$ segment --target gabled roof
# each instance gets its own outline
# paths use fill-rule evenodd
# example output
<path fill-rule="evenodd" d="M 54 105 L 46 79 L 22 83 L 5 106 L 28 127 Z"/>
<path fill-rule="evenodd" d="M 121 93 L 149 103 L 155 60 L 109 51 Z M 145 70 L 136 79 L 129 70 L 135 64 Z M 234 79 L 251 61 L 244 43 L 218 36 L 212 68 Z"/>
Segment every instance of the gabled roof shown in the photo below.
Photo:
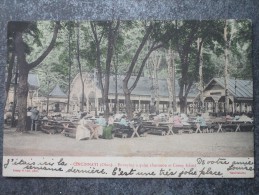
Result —
<path fill-rule="evenodd" d="M 234 97 L 239 98 L 253 98 L 253 84 L 252 80 L 244 80 L 229 78 L 227 81 L 228 86 L 228 90 Z M 218 83 L 223 89 L 225 86 L 224 78 L 213 78 L 207 85 L 204 90 L 205 90 L 214 82 Z"/>
<path fill-rule="evenodd" d="M 150 96 L 152 91 L 151 89 L 152 87 L 152 82 L 151 78 L 147 77 L 140 77 L 140 78 L 135 88 L 132 92 L 131 94 L 134 95 L 143 95 Z M 159 90 L 159 95 L 162 96 L 167 97 L 169 96 L 168 89 L 167 80 L 165 79 L 160 79 L 158 80 Z M 118 76 L 118 82 L 117 80 L 118 86 L 118 88 L 117 89 L 119 94 L 123 94 L 123 89 L 122 84 L 123 86 L 123 81 L 124 77 L 122 76 Z M 110 78 L 109 93 L 115 93 L 115 76 L 111 76 Z M 197 88 L 194 87 L 193 86 L 188 95 L 188 97 L 196 97 L 198 93 L 198 92 Z M 177 97 L 178 96 L 180 88 L 178 82 L 175 82 L 175 88 Z M 136 76 L 132 76 L 129 81 L 129 82 L 128 86 L 132 86 L 132 85 L 136 78 Z"/>
<path fill-rule="evenodd" d="M 56 85 L 54 89 L 49 93 L 49 96 L 53 97 L 62 98 L 67 98 L 67 95 L 63 92 L 59 86 L 60 85 Z"/>

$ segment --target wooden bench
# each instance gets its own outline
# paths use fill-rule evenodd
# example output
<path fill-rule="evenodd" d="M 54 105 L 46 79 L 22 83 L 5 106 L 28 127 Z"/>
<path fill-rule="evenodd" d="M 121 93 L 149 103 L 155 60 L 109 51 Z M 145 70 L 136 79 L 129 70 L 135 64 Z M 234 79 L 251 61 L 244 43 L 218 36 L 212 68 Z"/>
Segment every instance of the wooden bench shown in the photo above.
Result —
<path fill-rule="evenodd" d="M 188 134 L 192 134 L 193 132 L 193 130 L 187 129 L 181 129 L 183 130 L 178 130 L 178 134 L 184 134 L 182 133 L 187 132 Z"/>
<path fill-rule="evenodd" d="M 150 125 L 146 125 L 142 127 L 146 130 L 146 131 L 148 134 L 152 134 L 165 136 L 167 134 L 168 128 L 167 126 L 162 126 Z"/>
<path fill-rule="evenodd" d="M 74 138 L 76 137 L 76 133 L 77 125 L 78 125 L 77 121 L 75 122 L 68 123 L 70 124 L 66 127 L 65 127 L 61 133 L 68 137 L 72 137 Z"/>
<path fill-rule="evenodd" d="M 125 138 L 123 139 L 128 138 L 128 134 L 125 130 L 125 132 L 121 131 L 116 131 L 116 129 L 114 133 L 112 133 L 113 137 L 116 137 Z"/>
<path fill-rule="evenodd" d="M 57 134 L 57 132 L 55 128 L 55 126 L 49 125 L 44 125 L 42 126 L 41 127 L 41 131 L 45 132 L 43 133 L 52 134 Z"/>
<path fill-rule="evenodd" d="M 67 137 L 71 137 L 75 138 L 76 136 L 76 127 L 66 127 L 68 128 L 64 128 L 63 132 L 62 130 L 62 134 L 63 134 Z"/>
<path fill-rule="evenodd" d="M 240 129 L 238 130 L 243 131 L 253 131 L 254 129 L 254 124 L 252 123 L 243 123 L 241 124 L 240 125 Z M 237 129 L 236 132 L 238 131 Z"/>

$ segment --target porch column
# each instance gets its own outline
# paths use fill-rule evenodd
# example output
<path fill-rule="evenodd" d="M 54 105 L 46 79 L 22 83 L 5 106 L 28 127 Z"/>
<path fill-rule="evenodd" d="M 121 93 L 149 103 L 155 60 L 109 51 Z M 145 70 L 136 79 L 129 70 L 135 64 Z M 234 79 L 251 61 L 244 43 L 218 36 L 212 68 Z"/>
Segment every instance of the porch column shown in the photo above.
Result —
<path fill-rule="evenodd" d="M 99 99 L 97 97 L 95 100 L 95 105 L 98 113 L 99 109 Z"/>
<path fill-rule="evenodd" d="M 218 113 L 218 101 L 215 101 L 215 112 Z"/>
<path fill-rule="evenodd" d="M 233 101 L 232 106 L 232 111 L 234 114 L 235 110 L 235 103 Z"/>
<path fill-rule="evenodd" d="M 138 105 L 139 103 L 138 107 L 138 111 L 142 110 L 141 109 L 141 104 L 140 95 L 139 98 Z"/>
<path fill-rule="evenodd" d="M 89 105 L 90 107 L 89 102 L 89 97 L 87 95 L 86 102 L 87 100 L 86 104 L 87 108 L 87 112 L 89 112 Z"/>
<path fill-rule="evenodd" d="M 112 99 L 110 99 L 110 103 L 109 110 L 111 113 L 113 110 L 113 108 Z"/>

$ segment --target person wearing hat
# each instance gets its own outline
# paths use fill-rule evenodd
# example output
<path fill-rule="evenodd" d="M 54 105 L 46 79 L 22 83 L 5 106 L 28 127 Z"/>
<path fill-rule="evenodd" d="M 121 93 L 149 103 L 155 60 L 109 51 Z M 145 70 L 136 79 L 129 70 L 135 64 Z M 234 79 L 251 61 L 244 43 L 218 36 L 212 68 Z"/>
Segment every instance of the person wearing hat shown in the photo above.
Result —
<path fill-rule="evenodd" d="M 30 116 L 32 121 L 31 126 L 31 130 L 37 130 L 37 121 L 39 118 L 39 111 L 38 111 L 36 106 L 32 108 L 30 112 L 31 112 L 31 116 Z"/>

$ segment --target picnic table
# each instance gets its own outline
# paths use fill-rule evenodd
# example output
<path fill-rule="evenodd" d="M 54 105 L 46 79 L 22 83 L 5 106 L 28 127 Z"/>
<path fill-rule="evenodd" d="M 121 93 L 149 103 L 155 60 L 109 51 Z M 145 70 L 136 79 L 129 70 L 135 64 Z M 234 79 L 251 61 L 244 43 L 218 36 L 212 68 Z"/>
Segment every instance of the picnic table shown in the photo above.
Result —
<path fill-rule="evenodd" d="M 74 124 L 70 121 L 56 121 L 59 123 L 65 128 L 67 128 L 71 125 L 72 125 Z"/>
<path fill-rule="evenodd" d="M 172 136 L 174 134 L 173 129 L 173 122 L 159 121 L 152 120 L 150 121 L 143 121 L 142 123 L 143 127 L 148 133 L 153 134 L 160 134 L 163 135 L 161 136 L 170 135 L 171 132 Z"/>
<path fill-rule="evenodd" d="M 253 130 L 253 121 L 252 120 L 250 121 L 234 120 L 229 120 L 228 123 L 233 124 L 237 125 L 236 126 L 235 132 L 240 131 L 241 131 L 241 126 L 246 127 L 252 127 Z"/>
<path fill-rule="evenodd" d="M 128 123 L 128 126 L 123 125 L 119 122 L 115 121 L 114 124 L 115 127 L 113 131 L 114 136 L 120 137 L 123 138 L 131 137 L 132 138 L 136 136 L 139 137 L 147 135 L 144 133 L 146 132 L 141 131 L 142 129 L 142 124 L 137 122 L 132 121 Z"/>
<path fill-rule="evenodd" d="M 59 133 L 63 130 L 63 126 L 59 123 L 57 122 L 59 121 L 46 119 L 42 119 L 40 120 L 39 120 L 41 124 L 41 130 L 46 133 L 50 134 L 54 134 Z"/>
<path fill-rule="evenodd" d="M 78 124 L 78 122 L 70 122 L 67 126 L 66 124 L 68 123 L 64 123 L 64 125 L 67 127 L 64 127 L 63 131 L 61 133 L 68 137 L 76 137 L 76 131 Z"/>
<path fill-rule="evenodd" d="M 174 135 L 173 128 L 174 123 L 172 122 L 159 122 L 155 125 L 158 126 L 167 126 L 168 128 L 167 135 L 170 135 L 170 132 L 173 136 Z"/>
<path fill-rule="evenodd" d="M 223 129 L 228 130 L 226 129 L 230 129 L 236 132 L 241 131 L 241 127 L 248 128 L 252 128 L 253 131 L 253 122 L 251 121 L 234 120 L 228 120 L 220 118 L 221 119 L 216 119 L 213 121 L 213 125 L 216 127 L 217 125 L 217 133 L 222 132 L 223 132 Z"/>

